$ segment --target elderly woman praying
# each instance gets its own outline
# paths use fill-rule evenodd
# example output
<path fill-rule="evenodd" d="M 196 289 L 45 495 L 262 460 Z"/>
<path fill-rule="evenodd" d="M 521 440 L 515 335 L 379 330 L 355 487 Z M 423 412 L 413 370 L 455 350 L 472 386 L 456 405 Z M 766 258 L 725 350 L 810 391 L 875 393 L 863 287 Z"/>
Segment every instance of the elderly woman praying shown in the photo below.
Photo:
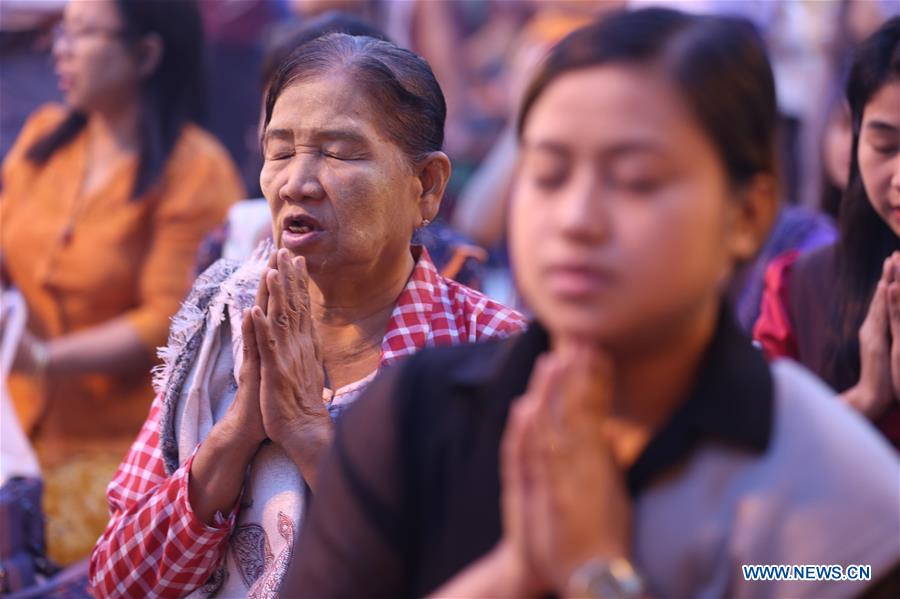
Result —
<path fill-rule="evenodd" d="M 379 370 L 424 347 L 473 342 L 517 332 L 525 325 L 521 315 L 462 285 L 440 277 L 424 248 L 410 244 L 414 233 L 436 216 L 452 167 L 442 150 L 445 104 L 441 90 L 425 60 L 406 50 L 373 38 L 331 34 L 302 45 L 282 63 L 268 87 L 262 141 L 265 162 L 259 180 L 271 210 L 274 248 L 263 246 L 244 264 L 217 262 L 198 279 L 185 306 L 175 318 L 156 383 L 157 395 L 147 421 L 107 491 L 112 517 L 91 558 L 91 580 L 96 591 L 103 596 L 274 596 L 288 566 L 309 491 L 316 492 L 316 463 L 332 437 L 332 418 L 359 395 Z"/>

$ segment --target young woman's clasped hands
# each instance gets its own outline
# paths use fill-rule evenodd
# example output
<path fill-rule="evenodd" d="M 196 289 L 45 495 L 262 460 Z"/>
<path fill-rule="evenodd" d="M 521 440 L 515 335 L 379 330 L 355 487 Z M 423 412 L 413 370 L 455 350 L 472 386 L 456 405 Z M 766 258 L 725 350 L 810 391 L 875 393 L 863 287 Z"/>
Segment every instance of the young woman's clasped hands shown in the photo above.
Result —
<path fill-rule="evenodd" d="M 878 283 L 859 333 L 860 349 L 860 379 L 857 385 L 845 392 L 843 396 L 846 402 L 870 418 L 876 418 L 886 411 L 894 402 L 900 401 L 900 252 L 895 252 L 885 260 L 881 278 Z"/>
<path fill-rule="evenodd" d="M 242 324 L 243 352 L 238 394 L 226 419 L 232 418 L 250 441 L 259 444 L 267 438 L 281 447 L 297 465 L 309 485 L 315 486 L 315 469 L 319 456 L 331 439 L 332 423 L 323 401 L 324 373 L 319 344 L 310 312 L 310 300 L 305 259 L 301 256 L 292 258 L 287 250 L 281 249 L 272 255 L 259 287 L 255 307 L 244 311 Z"/>
<path fill-rule="evenodd" d="M 548 352 L 539 358 L 525 394 L 514 403 L 501 448 L 503 538 L 488 557 L 472 568 L 497 581 L 503 581 L 504 588 L 493 588 L 498 595 L 514 597 L 537 596 L 552 591 L 563 597 L 578 593 L 572 586 L 578 571 L 595 563 L 626 564 L 630 553 L 631 505 L 625 487 L 623 462 L 610 416 L 614 381 L 611 361 L 596 348 L 585 346 Z M 465 590 L 465 586 L 437 591 L 437 596 Z M 485 588 L 477 583 L 478 573 L 466 581 L 474 588 Z"/>

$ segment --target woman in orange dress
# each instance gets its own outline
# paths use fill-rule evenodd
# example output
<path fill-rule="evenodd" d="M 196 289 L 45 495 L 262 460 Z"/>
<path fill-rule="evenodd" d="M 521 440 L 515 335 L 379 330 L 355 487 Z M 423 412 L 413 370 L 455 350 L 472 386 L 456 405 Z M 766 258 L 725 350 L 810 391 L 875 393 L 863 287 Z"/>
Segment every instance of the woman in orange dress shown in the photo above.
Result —
<path fill-rule="evenodd" d="M 4 278 L 22 292 L 30 311 L 27 330 L 8 385 L 19 416 L 37 449 L 45 480 L 45 503 L 51 556 L 65 564 L 86 555 L 108 520 L 103 491 L 146 416 L 153 397 L 149 370 L 154 363 L 155 348 L 165 343 L 169 322 L 190 286 L 196 251 L 203 236 L 222 221 L 230 205 L 244 194 L 236 170 L 219 142 L 195 124 L 202 105 L 202 27 L 194 2 L 159 3 L 136 0 L 73 0 L 67 7 L 54 44 L 54 58 L 66 106 L 44 106 L 29 119 L 3 164 L 0 203 L 0 253 Z"/>

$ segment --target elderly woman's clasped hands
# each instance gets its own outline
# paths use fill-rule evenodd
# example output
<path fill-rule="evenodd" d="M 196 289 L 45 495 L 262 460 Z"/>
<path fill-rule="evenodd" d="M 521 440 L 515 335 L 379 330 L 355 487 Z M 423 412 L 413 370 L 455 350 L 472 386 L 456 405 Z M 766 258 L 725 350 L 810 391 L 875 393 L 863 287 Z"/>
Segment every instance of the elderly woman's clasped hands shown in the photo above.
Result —
<path fill-rule="evenodd" d="M 249 442 L 258 444 L 268 439 L 277 444 L 293 459 L 311 488 L 315 485 L 315 469 L 319 456 L 331 440 L 332 423 L 323 401 L 324 372 L 319 344 L 311 314 L 306 263 L 302 256 L 292 257 L 287 250 L 281 249 L 273 253 L 262 276 L 254 307 L 244 311 L 242 320 L 243 360 L 240 370 L 237 395 L 226 417 Z"/>

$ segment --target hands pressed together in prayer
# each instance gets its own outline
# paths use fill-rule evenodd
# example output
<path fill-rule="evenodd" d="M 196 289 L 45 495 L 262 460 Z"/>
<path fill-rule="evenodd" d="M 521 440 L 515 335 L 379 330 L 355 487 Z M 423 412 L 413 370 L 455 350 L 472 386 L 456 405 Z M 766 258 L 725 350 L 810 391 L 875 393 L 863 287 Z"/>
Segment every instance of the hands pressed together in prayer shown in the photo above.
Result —
<path fill-rule="evenodd" d="M 501 503 L 503 536 L 493 550 L 467 573 L 437 592 L 436 596 L 489 591 L 492 596 L 535 597 L 551 591 L 563 597 L 572 593 L 571 583 L 574 573 L 593 561 L 612 562 L 629 559 L 631 529 L 631 507 L 621 466 L 616 461 L 610 441 L 609 419 L 613 389 L 613 369 L 610 361 L 596 349 L 586 347 L 543 355 L 536 364 L 527 390 L 512 406 L 501 448 Z"/>
<path fill-rule="evenodd" d="M 900 252 L 895 252 L 884 261 L 882 275 L 876 287 L 865 319 L 859 331 L 860 351 L 860 380 L 855 386 L 844 393 L 843 397 L 847 403 L 871 419 L 877 418 L 896 402 L 900 401 Z"/>
<path fill-rule="evenodd" d="M 511 554 L 509 560 L 519 577 L 519 589 L 528 594 L 552 590 L 564 597 L 573 572 L 581 565 L 593 559 L 611 560 L 629 557 L 631 508 L 625 489 L 623 473 L 615 462 L 605 429 L 609 414 L 612 394 L 612 365 L 596 349 L 580 348 L 566 353 L 553 353 L 542 356 L 536 365 L 526 394 L 513 405 L 501 448 L 502 500 L 504 535 L 500 547 Z"/>
<path fill-rule="evenodd" d="M 242 487 L 246 469 L 261 444 L 267 439 L 280 446 L 295 463 L 309 486 L 315 490 L 317 463 L 332 437 L 332 422 L 323 401 L 324 372 L 318 339 L 311 316 L 306 264 L 303 257 L 292 258 L 287 250 L 282 249 L 272 254 L 260 283 L 255 306 L 244 312 L 242 321 L 243 361 L 240 369 L 237 395 L 225 415 L 213 428 L 200 447 L 191 467 L 190 480 L 190 501 L 197 516 L 205 522 L 212 523 L 216 512 L 227 513 L 234 505 Z"/>
<path fill-rule="evenodd" d="M 223 419 L 233 425 L 235 432 L 257 445 L 267 439 L 279 445 L 295 462 L 310 486 L 315 486 L 315 469 L 319 457 L 330 441 L 332 432 L 332 423 L 322 398 L 324 377 L 320 348 L 311 315 L 306 265 L 304 257 L 291 257 L 287 250 L 281 249 L 274 253 L 261 280 L 254 308 L 244 311 L 242 322 L 243 360 L 240 370 L 237 395 L 229 411 Z"/>

